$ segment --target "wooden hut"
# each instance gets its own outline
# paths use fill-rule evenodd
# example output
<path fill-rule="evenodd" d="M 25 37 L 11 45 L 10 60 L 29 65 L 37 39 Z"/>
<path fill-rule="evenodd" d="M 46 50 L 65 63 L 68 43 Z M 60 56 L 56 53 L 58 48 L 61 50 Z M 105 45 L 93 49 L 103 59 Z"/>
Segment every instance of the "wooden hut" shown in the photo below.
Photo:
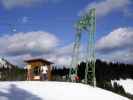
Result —
<path fill-rule="evenodd" d="M 48 80 L 51 80 L 52 77 L 51 72 L 52 68 L 51 68 L 53 63 L 49 61 L 43 59 L 37 58 L 39 59 L 31 59 L 23 61 L 28 65 L 26 65 L 27 73 L 27 80 L 42 80 L 41 77 L 41 67 L 45 65 L 46 66 L 47 66 L 48 71 L 47 72 Z"/>

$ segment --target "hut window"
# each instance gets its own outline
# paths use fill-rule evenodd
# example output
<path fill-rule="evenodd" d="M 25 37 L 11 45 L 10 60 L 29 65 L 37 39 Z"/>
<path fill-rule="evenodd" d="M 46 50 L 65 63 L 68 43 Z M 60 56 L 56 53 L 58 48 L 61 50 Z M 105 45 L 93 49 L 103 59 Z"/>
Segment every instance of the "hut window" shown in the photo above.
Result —
<path fill-rule="evenodd" d="M 34 74 L 36 75 L 40 75 L 40 68 L 39 67 L 35 67 L 34 70 Z"/>

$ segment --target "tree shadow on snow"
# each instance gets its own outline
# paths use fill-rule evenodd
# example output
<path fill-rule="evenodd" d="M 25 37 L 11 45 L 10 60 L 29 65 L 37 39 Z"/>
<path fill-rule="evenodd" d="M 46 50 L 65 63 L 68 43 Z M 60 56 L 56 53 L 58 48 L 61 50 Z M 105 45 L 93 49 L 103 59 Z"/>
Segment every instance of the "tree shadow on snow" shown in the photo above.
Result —
<path fill-rule="evenodd" d="M 2 100 L 3 97 L 3 100 L 43 100 L 41 98 L 29 92 L 27 92 L 27 91 L 17 87 L 16 85 L 12 84 L 10 87 L 10 88 L 7 93 L 3 92 L 0 91 L 0 100 Z"/>

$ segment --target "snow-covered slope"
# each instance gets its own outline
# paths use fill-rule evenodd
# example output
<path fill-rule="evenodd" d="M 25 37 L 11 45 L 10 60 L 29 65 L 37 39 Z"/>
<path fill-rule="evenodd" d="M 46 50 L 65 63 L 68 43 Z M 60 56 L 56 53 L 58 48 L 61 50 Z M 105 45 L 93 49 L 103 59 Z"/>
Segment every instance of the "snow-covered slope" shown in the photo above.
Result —
<path fill-rule="evenodd" d="M 123 86 L 124 90 L 128 93 L 133 94 L 133 80 L 131 79 L 127 79 L 125 80 L 121 79 L 118 81 L 119 80 L 114 80 L 113 79 L 112 84 L 115 82 L 118 83 L 118 84 Z"/>
<path fill-rule="evenodd" d="M 30 81 L 27 81 L 23 82 L 0 82 L 0 100 L 129 100 L 126 98 L 121 96 L 105 90 L 98 88 L 94 88 L 88 85 L 84 85 L 79 83 L 74 83 L 56 82 L 48 82 Z"/>

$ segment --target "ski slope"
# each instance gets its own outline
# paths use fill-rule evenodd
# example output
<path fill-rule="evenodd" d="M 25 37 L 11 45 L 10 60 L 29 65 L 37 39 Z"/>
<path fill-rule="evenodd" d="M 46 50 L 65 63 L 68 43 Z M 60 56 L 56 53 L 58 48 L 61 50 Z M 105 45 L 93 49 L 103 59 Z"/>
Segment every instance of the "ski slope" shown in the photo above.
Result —
<path fill-rule="evenodd" d="M 120 85 L 124 88 L 125 92 L 132 94 L 133 94 L 133 80 L 131 79 L 127 79 L 125 80 L 121 79 L 119 80 L 115 80 L 111 81 L 112 85 L 115 83 L 113 82 L 115 82 Z"/>
<path fill-rule="evenodd" d="M 126 98 L 111 92 L 98 88 L 94 88 L 88 85 L 80 84 L 81 83 L 76 83 L 58 82 L 49 82 L 31 81 L 24 81 L 20 82 L 0 82 L 0 100 L 130 100 Z"/>

